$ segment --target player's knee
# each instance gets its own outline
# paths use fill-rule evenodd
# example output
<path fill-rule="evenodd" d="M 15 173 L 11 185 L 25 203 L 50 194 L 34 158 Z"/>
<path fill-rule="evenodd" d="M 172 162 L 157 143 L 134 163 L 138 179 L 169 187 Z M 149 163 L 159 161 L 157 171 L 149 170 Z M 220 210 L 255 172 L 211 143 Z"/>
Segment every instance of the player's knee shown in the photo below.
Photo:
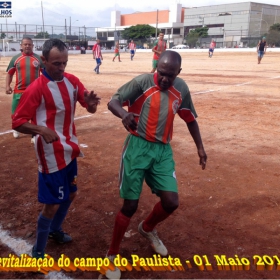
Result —
<path fill-rule="evenodd" d="M 128 217 L 132 217 L 137 210 L 138 206 L 138 200 L 125 200 L 122 208 L 121 211 L 124 215 Z"/>
<path fill-rule="evenodd" d="M 179 204 L 177 203 L 168 203 L 170 204 L 165 204 L 163 207 L 163 208 L 167 213 L 171 213 L 173 212 L 178 208 Z"/>
<path fill-rule="evenodd" d="M 72 202 L 74 200 L 77 195 L 77 192 L 72 192 L 69 194 L 69 198 Z"/>
<path fill-rule="evenodd" d="M 44 204 L 42 212 L 42 216 L 44 216 L 44 217 L 49 219 L 53 219 L 53 218 L 59 207 L 59 204 Z"/>
<path fill-rule="evenodd" d="M 169 199 L 165 199 L 164 201 L 161 201 L 162 207 L 167 213 L 171 213 L 177 209 L 179 205 L 179 203 L 178 198 L 175 198 L 173 197 Z"/>

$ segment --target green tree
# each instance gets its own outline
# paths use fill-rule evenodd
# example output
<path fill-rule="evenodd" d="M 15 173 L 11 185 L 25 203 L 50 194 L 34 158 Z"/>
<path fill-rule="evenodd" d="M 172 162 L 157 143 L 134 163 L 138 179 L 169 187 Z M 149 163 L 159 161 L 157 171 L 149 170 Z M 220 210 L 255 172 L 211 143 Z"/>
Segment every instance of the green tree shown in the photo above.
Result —
<path fill-rule="evenodd" d="M 6 34 L 5 33 L 1 33 L 0 39 L 4 39 L 6 36 Z"/>
<path fill-rule="evenodd" d="M 187 43 L 190 47 L 195 47 L 197 43 L 199 38 L 206 37 L 208 36 L 208 29 L 210 29 L 206 26 L 202 27 L 200 27 L 190 31 L 186 37 L 185 39 Z"/>
<path fill-rule="evenodd" d="M 42 32 L 36 33 L 38 34 L 33 37 L 35 38 L 49 38 L 50 37 L 48 32 L 46 31 L 47 32 Z"/>
<path fill-rule="evenodd" d="M 269 44 L 271 45 L 280 46 L 280 31 L 276 30 L 273 29 L 273 30 L 270 29 L 267 35 L 266 39 L 268 43 Z"/>
<path fill-rule="evenodd" d="M 151 37 L 155 37 L 156 32 L 156 28 L 146 24 L 140 24 L 138 25 L 132 26 L 128 28 L 125 28 L 121 33 L 123 39 L 127 39 L 140 40 L 146 40 L 146 39 Z M 158 30 L 158 34 L 160 31 L 161 30 Z"/>
<path fill-rule="evenodd" d="M 276 23 L 277 24 L 273 24 L 271 27 L 270 25 L 270 30 L 272 30 L 279 31 L 280 33 L 280 23 Z"/>

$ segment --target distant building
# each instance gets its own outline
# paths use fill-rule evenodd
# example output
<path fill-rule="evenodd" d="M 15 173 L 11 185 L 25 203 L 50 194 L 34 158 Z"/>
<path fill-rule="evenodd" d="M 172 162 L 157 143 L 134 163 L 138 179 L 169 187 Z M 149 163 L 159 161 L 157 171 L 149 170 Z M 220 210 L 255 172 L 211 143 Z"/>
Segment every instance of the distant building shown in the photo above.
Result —
<path fill-rule="evenodd" d="M 170 10 L 160 10 L 149 12 L 137 12 L 132 14 L 128 14 L 122 15 L 120 11 L 111 11 L 111 26 L 109 27 L 96 28 L 97 37 L 101 40 L 103 45 L 106 44 L 106 46 L 110 48 L 114 43 L 114 41 L 118 40 L 121 46 L 127 44 L 127 40 L 123 40 L 121 37 L 121 31 L 129 27 L 139 24 L 148 24 L 164 32 L 165 36 L 164 38 L 167 42 L 168 46 L 172 46 L 178 44 L 182 44 L 184 39 L 184 9 L 181 4 L 174 4 L 170 6 Z"/>
<path fill-rule="evenodd" d="M 207 6 L 199 7 L 185 8 L 184 15 L 184 19 L 185 35 L 187 35 L 191 29 L 203 26 L 207 26 L 209 28 L 208 33 L 210 38 L 205 38 L 201 40 L 200 45 L 208 45 L 212 39 L 215 39 L 218 47 L 233 47 L 236 45 L 247 45 L 254 44 L 269 30 L 270 26 L 276 23 L 280 23 L 280 6 L 251 2 L 245 2 L 241 3 L 237 3 Z"/>

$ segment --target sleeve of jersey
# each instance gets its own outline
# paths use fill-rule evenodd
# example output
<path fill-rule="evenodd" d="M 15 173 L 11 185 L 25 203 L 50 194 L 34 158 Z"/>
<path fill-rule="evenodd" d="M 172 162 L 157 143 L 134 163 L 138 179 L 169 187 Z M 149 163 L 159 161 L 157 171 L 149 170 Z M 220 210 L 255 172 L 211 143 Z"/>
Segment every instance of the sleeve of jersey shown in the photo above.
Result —
<path fill-rule="evenodd" d="M 187 123 L 194 121 L 197 116 L 192 100 L 189 91 L 185 97 L 184 97 L 181 105 L 178 111 L 178 114 L 180 117 L 182 119 Z"/>
<path fill-rule="evenodd" d="M 157 49 L 158 41 L 156 40 L 154 44 L 154 47 L 153 47 L 156 51 Z"/>
<path fill-rule="evenodd" d="M 43 72 L 44 66 L 44 65 L 40 57 L 39 56 L 40 68 L 41 74 Z"/>
<path fill-rule="evenodd" d="M 15 112 L 12 116 L 12 127 L 13 129 L 29 121 L 35 117 L 37 108 L 41 103 L 42 98 L 41 93 L 37 89 L 38 86 L 36 81 L 35 81 L 25 90 L 20 99 L 20 101 L 17 108 Z"/>
<path fill-rule="evenodd" d="M 87 90 L 84 86 L 77 77 L 76 80 L 77 78 L 76 84 L 77 82 L 77 88 L 78 90 L 77 95 L 77 99 L 79 103 L 80 103 L 82 107 L 87 108 L 87 104 L 86 103 L 84 100 L 84 93 L 85 89 L 87 92 Z"/>
<path fill-rule="evenodd" d="M 12 74 L 13 76 L 16 70 L 14 63 L 14 60 L 12 59 L 9 64 L 6 70 L 7 73 L 12 76 Z"/>
<path fill-rule="evenodd" d="M 112 97 L 112 99 L 118 99 L 120 103 L 123 107 L 126 106 L 131 106 L 133 103 L 143 92 L 140 86 L 136 80 L 134 79 L 129 82 L 125 84 L 120 88 L 118 90 Z"/>

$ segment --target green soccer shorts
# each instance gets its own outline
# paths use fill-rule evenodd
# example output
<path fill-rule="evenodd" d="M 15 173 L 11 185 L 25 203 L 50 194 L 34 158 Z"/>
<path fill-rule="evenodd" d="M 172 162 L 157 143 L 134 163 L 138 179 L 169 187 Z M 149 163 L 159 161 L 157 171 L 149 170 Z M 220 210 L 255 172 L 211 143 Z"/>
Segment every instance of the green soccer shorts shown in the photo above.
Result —
<path fill-rule="evenodd" d="M 12 113 L 13 115 L 19 103 L 20 99 L 22 95 L 22 93 L 15 93 L 13 94 L 12 103 Z"/>
<path fill-rule="evenodd" d="M 158 60 L 153 59 L 152 62 L 152 66 L 155 70 L 157 68 Z"/>
<path fill-rule="evenodd" d="M 119 176 L 120 196 L 124 199 L 135 200 L 139 199 L 142 189 L 144 179 L 149 187 L 151 188 L 152 193 L 158 194 L 159 191 L 165 191 L 178 192 L 178 188 L 175 171 L 175 164 L 172 151 L 170 144 L 164 144 L 160 142 L 149 142 L 142 138 L 130 134 L 125 141 L 123 149 Z"/>

